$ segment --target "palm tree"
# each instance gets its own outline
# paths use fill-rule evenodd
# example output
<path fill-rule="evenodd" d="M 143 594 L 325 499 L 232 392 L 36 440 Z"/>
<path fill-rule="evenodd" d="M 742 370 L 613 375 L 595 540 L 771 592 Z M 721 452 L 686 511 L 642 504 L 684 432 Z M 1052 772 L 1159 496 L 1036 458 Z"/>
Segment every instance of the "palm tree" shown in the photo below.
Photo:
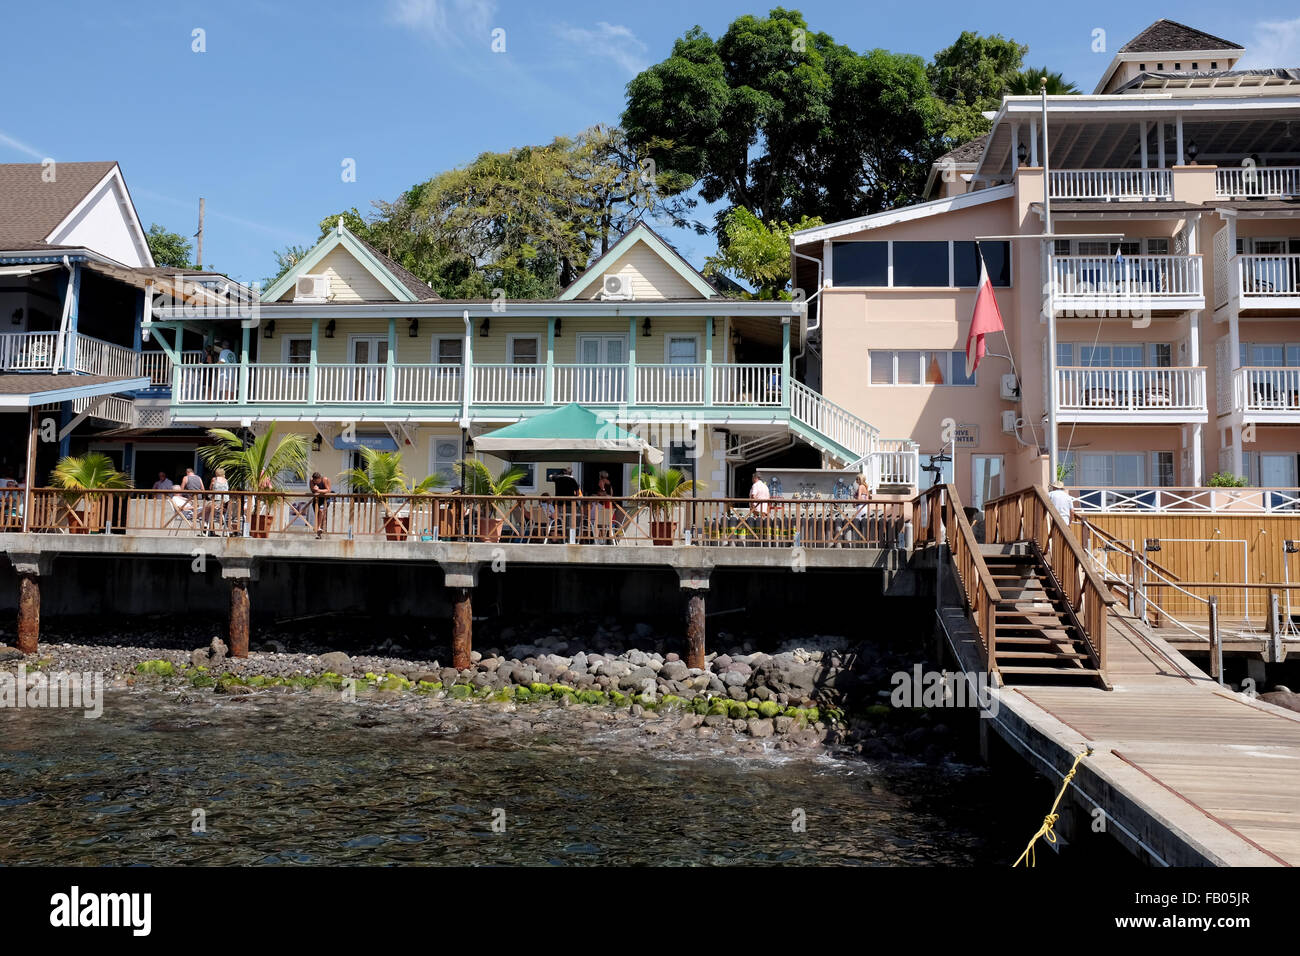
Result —
<path fill-rule="evenodd" d="M 82 457 L 68 456 L 60 459 L 51 473 L 51 481 L 54 486 L 67 492 L 64 496 L 71 530 L 85 530 L 86 522 L 77 506 L 83 502 L 89 503 L 98 500 L 100 496 L 86 493 L 99 489 L 121 489 L 133 487 L 129 477 L 116 469 L 112 460 L 102 453 L 92 452 Z"/>
<path fill-rule="evenodd" d="M 223 468 L 232 489 L 261 492 L 251 516 L 253 528 L 250 533 L 256 537 L 266 537 L 270 522 L 269 505 L 283 489 L 283 475 L 288 474 L 299 480 L 305 479 L 309 465 L 307 436 L 300 433 L 285 434 L 273 445 L 276 423 L 272 422 L 266 433 L 247 443 L 232 431 L 219 428 L 209 429 L 208 434 L 215 442 L 198 450 L 200 459 L 211 468 Z"/>
<path fill-rule="evenodd" d="M 635 497 L 651 499 L 667 499 L 685 497 L 703 485 L 687 478 L 681 470 L 674 468 L 659 470 L 649 465 L 635 471 L 634 479 L 639 489 Z M 652 502 L 650 507 L 666 510 L 667 504 Z"/>
<path fill-rule="evenodd" d="M 507 467 L 495 478 L 485 463 L 477 459 L 463 459 L 455 465 L 461 477 L 462 494 L 492 498 L 491 509 L 496 515 L 491 518 L 481 513 L 479 520 L 479 536 L 486 541 L 498 541 L 507 515 L 511 508 L 506 505 L 503 499 L 516 495 L 516 488 L 526 475 L 522 469 Z"/>
<path fill-rule="evenodd" d="M 1014 75 L 1009 81 L 1006 92 L 1010 95 L 1038 95 L 1042 87 L 1042 78 L 1047 77 L 1046 92 L 1050 95 L 1076 95 L 1081 92 L 1076 85 L 1064 79 L 1062 73 L 1049 71 L 1045 66 L 1041 68 L 1028 68 Z"/>
<path fill-rule="evenodd" d="M 446 483 L 444 477 L 436 472 L 411 487 L 409 479 L 402 469 L 402 452 L 387 452 L 361 447 L 363 467 L 350 469 L 340 476 L 352 492 L 377 498 L 383 504 L 386 521 L 398 515 L 405 508 L 410 496 L 424 494 Z M 389 508 L 389 501 L 395 495 L 407 500 L 400 501 L 395 509 Z"/>

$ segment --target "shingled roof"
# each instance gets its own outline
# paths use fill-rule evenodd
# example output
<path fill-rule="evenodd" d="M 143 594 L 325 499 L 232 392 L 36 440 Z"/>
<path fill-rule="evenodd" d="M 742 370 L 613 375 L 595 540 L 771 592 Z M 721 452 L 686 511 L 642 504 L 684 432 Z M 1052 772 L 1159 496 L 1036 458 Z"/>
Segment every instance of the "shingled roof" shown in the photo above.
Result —
<path fill-rule="evenodd" d="M 935 162 L 939 163 L 950 162 L 956 164 L 973 164 L 978 163 L 987 145 L 989 133 L 966 142 L 958 146 L 939 157 Z"/>
<path fill-rule="evenodd" d="M 1147 53 L 1186 52 L 1229 49 L 1244 50 L 1240 45 L 1169 19 L 1160 19 L 1149 26 L 1121 48 L 1118 53 Z"/>
<path fill-rule="evenodd" d="M 365 240 L 359 240 L 383 265 L 399 283 L 409 290 L 420 300 L 433 300 L 441 298 L 426 282 L 395 260 L 383 253 Z"/>
<path fill-rule="evenodd" d="M 0 164 L 0 243 L 9 248 L 21 248 L 40 245 L 87 195 L 118 164 L 107 162 L 60 162 L 53 166 L 54 181 L 48 181 L 47 167 L 39 163 Z"/>

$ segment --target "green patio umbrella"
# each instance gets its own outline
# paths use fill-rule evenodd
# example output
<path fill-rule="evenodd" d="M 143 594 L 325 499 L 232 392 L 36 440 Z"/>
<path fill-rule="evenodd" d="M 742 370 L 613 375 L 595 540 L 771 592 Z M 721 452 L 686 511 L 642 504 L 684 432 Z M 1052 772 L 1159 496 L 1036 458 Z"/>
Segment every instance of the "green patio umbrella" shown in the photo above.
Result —
<path fill-rule="evenodd" d="M 514 462 L 532 462 L 566 460 L 597 462 L 638 462 L 643 459 L 656 466 L 663 461 L 663 453 L 637 436 L 578 404 L 573 403 L 554 410 L 545 412 L 474 438 L 474 449 Z"/>

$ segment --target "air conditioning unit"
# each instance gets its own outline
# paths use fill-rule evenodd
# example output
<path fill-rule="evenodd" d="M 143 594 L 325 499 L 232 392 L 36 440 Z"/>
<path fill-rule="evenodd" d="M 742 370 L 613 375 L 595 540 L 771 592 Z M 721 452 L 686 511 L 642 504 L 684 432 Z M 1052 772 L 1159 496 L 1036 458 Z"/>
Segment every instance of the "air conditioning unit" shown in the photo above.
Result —
<path fill-rule="evenodd" d="M 1006 410 L 1001 413 L 1001 429 L 1003 433 L 1010 434 L 1017 434 L 1017 422 L 1018 418 L 1017 413 L 1013 410 Z"/>
<path fill-rule="evenodd" d="M 1020 397 L 1019 383 L 1017 377 L 1014 373 L 1006 373 L 1001 376 L 1000 381 L 1000 396 L 1003 400 L 1012 401 L 1019 401 Z"/>
<path fill-rule="evenodd" d="M 602 298 L 609 300 L 624 300 L 632 298 L 631 283 L 628 277 L 621 275 L 606 275 L 603 279 L 603 285 Z"/>
<path fill-rule="evenodd" d="M 308 274 L 296 277 L 294 302 L 324 302 L 329 300 L 329 275 L 312 275 Z"/>

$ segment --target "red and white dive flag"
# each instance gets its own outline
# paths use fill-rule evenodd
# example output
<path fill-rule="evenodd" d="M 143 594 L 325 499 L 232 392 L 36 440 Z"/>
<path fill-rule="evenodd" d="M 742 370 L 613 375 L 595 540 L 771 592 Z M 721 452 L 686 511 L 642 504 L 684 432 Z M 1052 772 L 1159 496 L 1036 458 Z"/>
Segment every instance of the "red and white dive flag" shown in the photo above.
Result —
<path fill-rule="evenodd" d="M 973 375 L 986 351 L 984 340 L 987 334 L 1005 330 L 989 275 L 981 253 L 977 250 L 980 260 L 980 276 L 977 295 L 966 345 L 966 373 L 968 377 Z"/>

